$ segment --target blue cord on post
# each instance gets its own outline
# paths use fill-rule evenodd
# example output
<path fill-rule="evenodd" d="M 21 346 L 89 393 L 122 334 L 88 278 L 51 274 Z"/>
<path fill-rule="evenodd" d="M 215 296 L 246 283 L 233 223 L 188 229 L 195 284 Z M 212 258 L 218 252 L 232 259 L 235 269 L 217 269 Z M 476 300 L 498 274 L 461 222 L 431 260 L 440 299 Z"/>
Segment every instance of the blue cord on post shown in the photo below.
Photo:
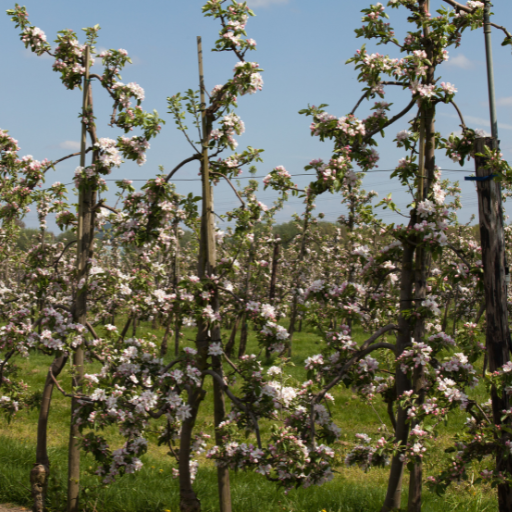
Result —
<path fill-rule="evenodd" d="M 492 174 L 487 176 L 482 177 L 478 177 L 474 176 L 470 177 L 464 177 L 464 180 L 467 181 L 486 181 L 498 176 L 496 174 Z"/>

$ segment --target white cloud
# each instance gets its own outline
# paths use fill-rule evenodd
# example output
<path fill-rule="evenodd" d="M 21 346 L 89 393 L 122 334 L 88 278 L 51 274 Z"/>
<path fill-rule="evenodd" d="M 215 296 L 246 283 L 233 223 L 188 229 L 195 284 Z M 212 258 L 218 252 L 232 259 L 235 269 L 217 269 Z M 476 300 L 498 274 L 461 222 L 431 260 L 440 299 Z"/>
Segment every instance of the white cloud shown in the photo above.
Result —
<path fill-rule="evenodd" d="M 288 3 L 289 0 L 247 0 L 247 3 L 249 7 L 253 8 L 262 7 L 266 7 L 272 4 L 284 4 Z"/>
<path fill-rule="evenodd" d="M 469 59 L 463 54 L 461 53 L 454 57 L 451 57 L 446 64 L 447 65 L 451 67 L 456 67 L 464 69 L 470 69 L 474 67 L 475 63 L 475 62 Z"/>
<path fill-rule="evenodd" d="M 483 127 L 487 137 L 489 135 L 487 129 L 490 129 L 490 119 L 486 118 L 468 115 L 464 115 L 464 119 L 469 128 L 479 127 Z M 512 130 L 512 125 L 504 123 L 498 123 L 498 128 L 506 130 Z M 441 116 L 453 118 L 458 120 L 459 116 L 455 114 L 440 113 Z"/>
<path fill-rule="evenodd" d="M 30 48 L 26 48 L 22 50 L 22 51 L 24 58 L 30 58 L 46 60 L 53 60 L 54 58 L 48 54 L 47 53 L 43 53 L 43 54 L 39 56 L 34 53 Z"/>
<path fill-rule="evenodd" d="M 490 120 L 486 118 L 482 118 L 469 115 L 470 116 L 467 115 L 463 117 L 465 118 L 466 124 L 470 125 L 473 124 L 479 126 L 484 126 L 488 128 L 490 128 Z M 512 125 L 503 123 L 498 123 L 498 127 L 501 129 L 510 130 L 512 130 Z"/>
<path fill-rule="evenodd" d="M 512 106 L 512 96 L 508 96 L 510 97 L 506 97 L 498 98 L 496 101 L 496 105 L 499 106 Z"/>
<path fill-rule="evenodd" d="M 80 143 L 75 141 L 64 141 L 58 145 L 59 148 L 69 150 L 79 150 L 80 148 Z"/>

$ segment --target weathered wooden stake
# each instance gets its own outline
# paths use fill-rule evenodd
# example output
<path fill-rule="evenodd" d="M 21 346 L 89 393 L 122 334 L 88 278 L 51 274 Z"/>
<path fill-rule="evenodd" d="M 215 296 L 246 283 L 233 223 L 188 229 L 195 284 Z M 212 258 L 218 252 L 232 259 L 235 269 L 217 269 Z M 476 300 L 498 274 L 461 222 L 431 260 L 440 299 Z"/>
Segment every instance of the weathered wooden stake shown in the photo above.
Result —
<path fill-rule="evenodd" d="M 77 278 L 76 295 L 73 310 L 74 321 L 85 326 L 87 318 L 87 295 L 85 291 L 85 281 L 87 274 L 87 264 L 89 252 L 91 229 L 92 192 L 81 187 L 79 191 L 78 206 L 77 251 Z M 78 443 L 79 430 L 74 421 L 73 415 L 78 406 L 77 400 L 72 398 L 71 411 L 71 421 L 68 456 L 68 471 L 67 512 L 78 512 L 79 505 L 80 461 L 80 449 Z M 75 392 L 80 390 L 84 373 L 84 350 L 79 346 L 73 356 L 73 371 L 72 384 Z M 85 71 L 83 90 L 83 117 L 87 114 L 89 103 L 89 71 L 90 49 L 87 45 L 85 51 Z M 87 127 L 82 117 L 81 148 L 80 166 L 85 168 L 85 162 L 87 138 Z"/>
<path fill-rule="evenodd" d="M 484 287 L 486 310 L 486 348 L 489 372 L 494 372 L 510 361 L 509 345 L 510 339 L 510 332 L 508 322 L 505 262 L 505 247 L 503 223 L 501 188 L 499 183 L 490 178 L 491 171 L 485 168 L 486 158 L 475 156 L 476 178 L 488 178 L 483 180 L 477 180 L 480 234 L 484 275 Z M 502 424 L 502 411 L 509 408 L 509 401 L 505 392 L 501 397 L 493 387 L 491 393 L 494 425 Z M 512 473 L 512 459 L 503 457 L 506 450 L 505 443 L 511 436 L 504 431 L 500 437 L 504 448 L 496 453 L 496 471 Z M 499 512 L 512 512 L 512 490 L 509 484 L 499 484 L 498 489 Z M 490 137 L 475 139 L 475 153 L 483 153 L 485 146 L 497 149 L 497 139 Z"/>

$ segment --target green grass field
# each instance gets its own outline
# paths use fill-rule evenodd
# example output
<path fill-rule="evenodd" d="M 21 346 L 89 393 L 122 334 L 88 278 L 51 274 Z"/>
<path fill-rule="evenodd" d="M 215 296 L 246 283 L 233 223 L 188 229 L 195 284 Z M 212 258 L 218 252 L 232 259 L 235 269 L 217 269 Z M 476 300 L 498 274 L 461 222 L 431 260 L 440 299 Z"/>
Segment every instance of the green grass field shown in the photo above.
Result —
<path fill-rule="evenodd" d="M 309 512 L 370 512 L 379 510 L 385 495 L 387 476 L 387 469 L 374 469 L 367 473 L 357 468 L 346 468 L 343 464 L 346 452 L 350 450 L 356 433 L 363 432 L 376 436 L 383 421 L 387 422 L 385 407 L 377 401 L 374 406 L 361 402 L 350 389 L 339 387 L 334 390 L 335 404 L 332 411 L 335 421 L 342 429 L 342 436 L 335 447 L 339 460 L 335 480 L 321 487 L 293 490 L 287 494 L 259 474 L 231 472 L 233 507 L 234 512 L 278 511 Z M 150 437 L 149 453 L 143 458 L 144 468 L 135 475 L 126 475 L 108 487 L 103 487 L 95 476 L 93 460 L 85 456 L 82 461 L 83 510 L 102 512 L 150 512 L 178 511 L 179 496 L 178 481 L 172 478 L 173 459 Z M 29 473 L 35 459 L 35 438 L 38 410 L 20 412 L 11 424 L 0 419 L 0 503 L 9 502 L 31 506 Z M 69 400 L 55 389 L 50 418 L 49 433 L 51 476 L 48 505 L 51 511 L 65 511 L 67 459 L 66 449 L 69 433 Z M 445 496 L 439 497 L 425 489 L 423 510 L 427 512 L 450 511 L 478 512 L 498 510 L 495 495 L 490 488 L 472 485 L 469 480 L 451 488 Z M 292 361 L 296 365 L 288 370 L 298 380 L 305 380 L 304 359 L 321 350 L 321 338 L 311 331 L 295 334 Z M 194 486 L 205 511 L 218 511 L 215 467 L 204 459 Z M 426 474 L 435 474 L 442 465 L 445 447 L 449 445 L 451 434 L 461 430 L 466 414 L 455 412 L 449 425 L 443 428 L 437 441 L 435 450 L 425 463 Z M 42 355 L 34 354 L 29 359 L 16 361 L 21 370 L 20 374 L 34 390 L 42 390 L 50 358 Z M 212 434 L 213 406 L 209 392 L 200 412 L 197 428 Z M 163 330 L 153 331 L 148 323 L 142 323 L 137 336 L 153 333 L 162 338 Z M 123 442 L 113 429 L 106 434 L 116 448 Z M 252 332 L 248 342 L 248 353 L 260 353 Z M 184 345 L 192 345 L 193 330 L 185 330 Z M 65 369 L 58 380 L 69 387 L 69 370 Z M 402 502 L 404 507 L 407 502 L 407 494 L 405 490 Z M 473 393 L 482 394 L 484 389 L 476 388 Z M 356 333 L 355 338 L 363 339 L 363 333 Z M 262 435 L 269 428 L 262 424 Z M 211 382 L 207 382 L 206 389 L 211 391 Z"/>

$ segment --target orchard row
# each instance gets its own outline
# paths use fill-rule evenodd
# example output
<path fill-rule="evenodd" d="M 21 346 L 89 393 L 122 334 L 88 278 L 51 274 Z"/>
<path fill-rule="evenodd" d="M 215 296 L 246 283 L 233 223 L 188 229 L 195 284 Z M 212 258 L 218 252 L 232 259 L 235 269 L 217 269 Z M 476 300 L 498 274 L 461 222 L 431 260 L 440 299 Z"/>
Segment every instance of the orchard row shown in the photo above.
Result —
<path fill-rule="evenodd" d="M 512 510 L 511 364 L 507 350 L 501 365 L 488 358 L 482 341 L 486 326 L 485 268 L 477 230 L 457 221 L 461 190 L 444 179 L 434 159 L 441 151 L 460 164 L 478 156 L 482 167 L 508 190 L 512 171 L 493 144 L 478 155 L 475 146 L 482 134 L 467 126 L 454 100 L 456 87 L 439 79 L 438 70 L 448 58 L 448 48 L 460 45 L 464 30 L 482 28 L 485 3 L 445 1 L 451 6 L 430 14 L 427 0 L 390 0 L 387 7 L 408 10 L 410 29 L 404 41 L 397 40 L 382 3 L 363 9 L 363 25 L 355 35 L 390 46 L 399 57 L 368 53 L 364 45 L 350 60 L 358 71 L 363 94 L 350 114 L 340 117 L 328 113 L 323 105 L 300 111 L 311 118 L 311 135 L 332 145 L 331 159 L 310 161 L 311 183 L 300 190 L 285 167 L 278 166 L 264 179 L 264 187 L 278 191 L 278 200 L 269 208 L 259 201 L 256 181 L 239 190 L 232 180 L 259 161 L 261 150 L 250 147 L 234 153 L 245 125 L 235 112 L 240 97 L 259 92 L 263 84 L 260 65 L 246 59 L 257 43 L 246 35 L 246 23 L 253 12 L 243 3 L 209 0 L 202 11 L 222 25 L 214 49 L 233 53 L 233 78 L 207 92 L 201 70 L 200 89 L 168 97 L 169 112 L 191 148 L 191 156 L 136 190 L 128 180 L 116 181 L 118 202 L 110 206 L 99 195 L 107 189 L 105 178 L 127 159 L 144 165 L 151 138 L 158 136 L 163 120 L 142 108 L 144 89 L 136 83 L 122 84 L 120 72 L 130 60 L 125 49 L 94 52 L 99 26 L 86 29 L 84 44 L 71 30 L 60 31 L 52 48 L 43 31 L 30 23 L 24 6 L 8 10 L 24 44 L 38 55 L 50 55 L 66 89 L 82 88 L 82 151 L 53 162 L 20 155 L 19 143 L 6 131 L 0 131 L 0 252 L 0 410 L 9 418 L 33 402 L 34 393 L 15 372 L 15 359 L 42 352 L 53 357 L 40 402 L 36 462 L 30 478 L 36 511 L 43 511 L 50 466 L 47 448 L 48 417 L 53 389 L 70 397 L 72 421 L 69 451 L 68 511 L 79 510 L 80 453 L 94 455 L 99 479 L 105 484 L 139 469 L 148 446 L 147 433 L 156 424 L 161 425 L 160 440 L 175 458 L 182 512 L 202 509 L 193 485 L 202 453 L 217 464 L 221 512 L 231 511 L 229 469 L 253 470 L 287 489 L 320 485 L 334 477 L 336 441 L 344 427 L 333 422 L 331 411 L 338 406 L 329 392 L 337 386 L 349 386 L 364 402 L 385 402 L 389 418 L 376 441 L 363 432 L 344 462 L 363 468 L 390 465 L 388 489 L 382 511 L 399 509 L 404 471 L 409 470 L 409 512 L 420 511 L 424 463 L 431 454 L 439 429 L 459 408 L 467 413 L 466 429 L 453 438 L 444 471 L 427 479 L 436 492 L 467 476 L 473 461 L 486 461 L 480 478 L 498 487 L 500 511 Z M 362 178 L 378 163 L 377 136 L 411 114 L 410 129 L 399 132 L 393 141 L 404 153 L 392 174 L 411 195 L 402 224 L 387 224 L 376 214 L 378 206 L 398 211 L 390 195 L 377 203 L 376 194 L 362 189 Z M 324 341 L 304 362 L 309 379 L 300 383 L 287 374 L 298 324 L 309 324 Z M 74 176 L 79 205 L 70 207 L 67 188 L 61 182 L 40 190 L 47 171 L 66 159 L 81 157 Z M 274 219 L 291 195 L 304 199 L 303 212 L 295 218 L 299 234 L 286 243 L 275 234 Z M 216 183 L 227 180 L 240 205 L 226 214 L 231 226 L 223 233 L 216 225 L 212 200 Z M 314 202 L 325 193 L 337 194 L 349 213 L 332 230 L 324 230 Z M 202 196 L 177 194 L 172 178 L 188 164 L 201 168 Z M 36 205 L 41 235 L 27 252 L 17 249 L 21 218 Z M 195 428 L 208 380 L 213 381 L 215 439 Z M 453 104 L 460 117 L 462 134 L 440 135 L 434 123 L 438 104 Z M 47 215 L 55 214 L 59 228 L 74 231 L 68 244 L 46 239 Z M 93 92 L 112 98 L 112 115 L 106 120 L 95 119 Z M 145 319 L 165 327 L 164 339 L 137 336 L 137 323 Z M 388 86 L 403 89 L 405 107 L 395 112 L 383 99 Z M 114 424 L 126 442 L 119 448 L 111 447 L 101 431 Z M 69 360 L 73 366 L 73 391 L 67 394 L 58 378 Z M 246 354 L 248 331 L 256 330 L 261 355 Z M 195 348 L 184 348 L 181 338 L 184 327 L 196 329 Z M 376 100 L 368 118 L 355 117 L 361 102 Z M 104 137 L 107 123 L 126 132 L 116 140 Z M 488 388 L 486 399 L 478 401 L 474 389 L 483 380 Z M 102 74 L 89 72 L 95 58 L 102 61 Z M 194 143 L 187 122 L 200 132 L 200 143 Z M 353 339 L 355 328 L 366 334 L 362 344 Z M 269 435 L 261 435 L 260 424 L 272 425 Z M 221 327 L 231 329 L 229 340 L 221 337 Z M 189 243 L 183 243 L 184 229 L 193 233 Z M 485 358 L 483 375 L 474 369 Z M 510 242 L 510 227 L 504 227 L 505 240 Z M 264 372 L 264 359 L 275 362 Z M 505 45 L 512 42 L 505 28 Z"/>

